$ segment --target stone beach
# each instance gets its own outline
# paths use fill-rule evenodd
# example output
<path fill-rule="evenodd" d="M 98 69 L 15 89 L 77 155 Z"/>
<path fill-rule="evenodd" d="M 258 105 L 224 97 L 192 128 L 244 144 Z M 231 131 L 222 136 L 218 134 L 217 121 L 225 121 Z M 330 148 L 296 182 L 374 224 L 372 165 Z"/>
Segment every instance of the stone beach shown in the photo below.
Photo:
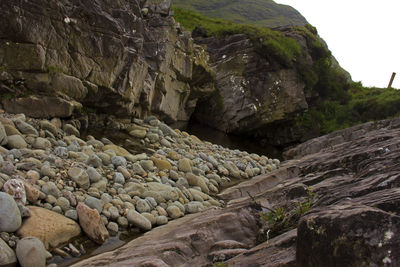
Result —
<path fill-rule="evenodd" d="M 80 137 L 79 125 L 56 118 L 49 120 L 41 120 L 29 118 L 22 114 L 12 115 L 1 112 L 0 117 L 0 190 L 0 229 L 1 245 L 8 255 L 0 257 L 0 266 L 18 260 L 23 267 L 25 262 L 36 261 L 39 266 L 44 266 L 46 255 L 39 251 L 35 254 L 18 253 L 19 244 L 24 240 L 35 238 L 34 242 L 40 242 L 46 250 L 53 254 L 68 257 L 79 256 L 85 253 L 84 247 L 71 243 L 76 236 L 83 235 L 98 244 L 104 243 L 110 235 L 115 235 L 119 232 L 137 228 L 146 231 L 175 219 L 213 207 L 224 206 L 224 202 L 215 197 L 221 190 L 233 183 L 275 170 L 280 166 L 279 160 L 236 150 L 231 150 L 208 142 L 204 142 L 186 132 L 172 129 L 155 117 L 149 117 L 144 120 L 135 119 L 119 128 L 131 137 L 128 139 L 146 148 L 146 153 L 131 153 L 129 149 L 112 142 L 105 136 L 99 140 L 90 135 L 84 138 Z"/>

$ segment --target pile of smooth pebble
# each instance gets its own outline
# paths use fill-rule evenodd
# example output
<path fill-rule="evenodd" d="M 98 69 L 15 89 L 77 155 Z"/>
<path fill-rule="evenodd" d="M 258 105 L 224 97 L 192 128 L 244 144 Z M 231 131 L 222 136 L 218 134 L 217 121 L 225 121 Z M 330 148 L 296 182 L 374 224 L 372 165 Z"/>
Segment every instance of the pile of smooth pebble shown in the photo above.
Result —
<path fill-rule="evenodd" d="M 80 235 L 82 231 L 88 238 L 101 245 L 110 236 L 134 227 L 146 231 L 188 214 L 200 212 L 209 207 L 223 205 L 223 201 L 218 201 L 214 197 L 222 187 L 230 184 L 231 180 L 246 179 L 271 171 L 279 167 L 279 160 L 226 148 L 200 140 L 196 137 L 185 132 L 172 129 L 153 116 L 143 120 L 134 119 L 132 123 L 125 124 L 124 131 L 134 140 L 149 148 L 152 153 L 133 154 L 105 138 L 98 140 L 91 136 L 85 141 L 81 139 L 79 130 L 73 125 L 55 118 L 50 121 L 27 118 L 22 114 L 12 115 L 0 112 L 0 265 L 14 264 L 18 261 L 21 266 L 45 266 L 46 260 L 54 255 L 60 255 L 64 257 L 77 257 L 85 253 L 83 245 L 71 243 L 71 239 Z"/>

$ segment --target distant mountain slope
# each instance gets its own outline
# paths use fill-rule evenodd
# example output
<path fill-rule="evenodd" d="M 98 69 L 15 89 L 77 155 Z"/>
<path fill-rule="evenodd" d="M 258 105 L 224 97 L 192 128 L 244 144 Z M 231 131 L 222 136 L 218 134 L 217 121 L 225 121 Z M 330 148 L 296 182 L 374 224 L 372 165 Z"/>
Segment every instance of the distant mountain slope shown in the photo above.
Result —
<path fill-rule="evenodd" d="M 307 22 L 305 18 L 296 10 L 290 6 L 278 4 L 271 0 L 173 0 L 173 5 L 179 7 L 195 11 L 205 16 L 215 18 L 221 18 L 239 23 L 243 23 L 261 26 L 273 27 L 284 26 L 304 26 Z"/>

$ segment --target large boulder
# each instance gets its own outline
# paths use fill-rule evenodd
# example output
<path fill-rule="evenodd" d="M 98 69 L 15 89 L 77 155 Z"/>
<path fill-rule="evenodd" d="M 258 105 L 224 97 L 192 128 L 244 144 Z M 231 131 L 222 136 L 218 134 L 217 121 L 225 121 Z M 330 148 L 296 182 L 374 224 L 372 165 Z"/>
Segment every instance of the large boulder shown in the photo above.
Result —
<path fill-rule="evenodd" d="M 28 206 L 30 211 L 31 215 L 28 219 L 24 220 L 22 227 L 18 230 L 17 234 L 21 237 L 27 237 L 31 236 L 36 237 L 41 240 L 47 249 L 56 247 L 59 245 L 67 242 L 73 238 L 79 236 L 81 232 L 79 225 L 74 221 L 64 216 L 52 211 L 42 208 L 34 206 Z"/>
<path fill-rule="evenodd" d="M 355 205 L 350 202 L 339 205 L 332 206 L 328 208 L 325 207 L 315 210 L 300 221 L 298 229 L 297 250 L 296 255 L 298 266 L 358 266 L 371 265 L 382 266 L 389 265 L 396 266 L 400 264 L 400 218 L 396 215 L 377 209 L 362 205 Z"/>

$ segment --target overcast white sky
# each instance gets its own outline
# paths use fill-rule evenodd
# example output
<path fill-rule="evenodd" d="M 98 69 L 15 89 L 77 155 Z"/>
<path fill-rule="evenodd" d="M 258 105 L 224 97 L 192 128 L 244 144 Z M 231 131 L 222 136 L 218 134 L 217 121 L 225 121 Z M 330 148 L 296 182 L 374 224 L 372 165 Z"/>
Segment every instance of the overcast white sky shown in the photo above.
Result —
<path fill-rule="evenodd" d="M 372 0 L 275 0 L 275 2 L 292 6 L 300 12 L 307 20 L 311 24 L 317 28 L 320 36 L 326 41 L 330 49 L 342 67 L 350 73 L 354 81 L 362 81 L 364 86 L 370 86 L 385 87 L 388 85 L 392 71 L 397 73 L 393 86 L 400 89 L 400 0 L 384 0 L 380 1 Z"/>

